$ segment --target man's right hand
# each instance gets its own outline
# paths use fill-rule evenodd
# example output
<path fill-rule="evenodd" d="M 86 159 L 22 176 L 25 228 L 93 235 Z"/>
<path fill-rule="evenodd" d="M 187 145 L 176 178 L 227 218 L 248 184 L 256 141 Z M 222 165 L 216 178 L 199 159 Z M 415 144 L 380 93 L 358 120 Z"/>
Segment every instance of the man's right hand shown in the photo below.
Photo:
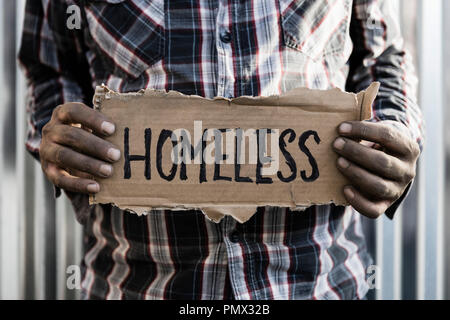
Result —
<path fill-rule="evenodd" d="M 113 173 L 111 163 L 120 159 L 120 152 L 117 147 L 102 138 L 114 134 L 115 126 L 109 119 L 99 112 L 81 103 L 67 103 L 54 109 L 51 120 L 42 129 L 42 140 L 39 153 L 43 171 L 53 184 L 67 191 L 92 194 L 100 191 L 100 187 L 93 177 L 107 178 Z"/>

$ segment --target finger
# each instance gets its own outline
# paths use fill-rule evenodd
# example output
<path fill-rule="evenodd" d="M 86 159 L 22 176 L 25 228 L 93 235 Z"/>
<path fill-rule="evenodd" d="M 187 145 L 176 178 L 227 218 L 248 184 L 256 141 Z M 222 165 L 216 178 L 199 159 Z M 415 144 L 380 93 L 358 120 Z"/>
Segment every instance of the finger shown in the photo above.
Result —
<path fill-rule="evenodd" d="M 406 156 L 417 157 L 419 153 L 419 149 L 417 143 L 412 139 L 408 137 L 398 130 L 385 124 L 379 123 L 374 123 L 358 121 L 352 121 L 350 122 L 345 122 L 340 125 L 338 130 L 341 135 L 354 139 L 358 139 L 376 142 L 392 152 Z"/>
<path fill-rule="evenodd" d="M 373 174 L 349 161 L 344 158 L 340 157 L 337 162 L 338 163 L 338 167 L 342 174 L 347 177 L 351 185 L 352 185 L 369 198 L 394 200 L 398 198 L 401 191 L 399 186 L 395 183 L 389 180 L 386 180 Z"/>
<path fill-rule="evenodd" d="M 45 159 L 57 165 L 62 168 L 74 169 L 80 171 L 99 177 L 104 178 L 111 176 L 112 172 L 112 166 L 107 163 L 82 154 L 72 150 L 69 148 L 53 143 L 45 149 Z"/>
<path fill-rule="evenodd" d="M 90 133 L 94 132 L 93 131 L 87 127 L 83 125 L 81 125 L 81 129 L 82 129 Z"/>
<path fill-rule="evenodd" d="M 98 183 L 93 180 L 73 177 L 63 173 L 63 171 L 54 164 L 48 163 L 45 167 L 44 171 L 47 176 L 52 183 L 56 186 L 61 188 L 67 191 L 81 193 L 86 193 L 91 194 L 100 192 L 100 187 Z"/>
<path fill-rule="evenodd" d="M 406 171 L 406 167 L 402 161 L 381 151 L 370 148 L 352 140 L 338 137 L 333 144 L 334 150 L 340 155 L 358 165 L 380 176 L 397 181 L 402 181 L 410 177 L 410 173 Z"/>
<path fill-rule="evenodd" d="M 370 218 L 375 219 L 381 216 L 390 206 L 390 202 L 386 200 L 380 201 L 375 202 L 368 199 L 354 188 L 350 186 L 346 186 L 344 189 L 344 194 L 347 200 L 352 207 L 360 213 Z"/>
<path fill-rule="evenodd" d="M 120 159 L 120 151 L 111 143 L 82 129 L 65 125 L 55 125 L 51 134 L 52 141 L 65 146 L 76 149 L 79 152 L 105 161 L 114 162 Z"/>
<path fill-rule="evenodd" d="M 70 175 L 76 177 L 81 178 L 94 180 L 94 176 L 88 173 L 83 172 L 72 168 L 64 168 Z"/>
<path fill-rule="evenodd" d="M 91 108 L 81 103 L 66 103 L 68 104 L 61 105 L 56 108 L 53 113 L 53 117 L 57 119 L 59 122 L 67 124 L 81 124 L 82 127 L 88 128 L 99 134 L 105 135 L 109 136 L 115 132 L 115 127 L 111 120 L 107 117 L 98 111 Z"/>

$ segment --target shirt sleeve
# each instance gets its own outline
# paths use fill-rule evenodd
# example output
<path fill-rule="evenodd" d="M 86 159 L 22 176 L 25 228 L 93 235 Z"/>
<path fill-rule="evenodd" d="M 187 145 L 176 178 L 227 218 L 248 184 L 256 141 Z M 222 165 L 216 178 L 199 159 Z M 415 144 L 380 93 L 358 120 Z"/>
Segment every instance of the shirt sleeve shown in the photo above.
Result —
<path fill-rule="evenodd" d="M 28 91 L 27 96 L 27 109 L 28 129 L 26 147 L 35 157 L 39 159 L 39 148 L 41 140 L 41 132 L 43 127 L 50 119 L 54 108 L 61 104 L 69 102 L 82 102 L 88 104 L 87 99 L 92 96 L 92 91 L 88 65 L 83 51 L 82 30 L 72 30 L 67 27 L 69 1 L 27 0 L 26 4 L 21 46 L 19 52 L 18 59 L 26 78 Z"/>
<path fill-rule="evenodd" d="M 350 32 L 354 47 L 350 62 L 350 72 L 347 83 L 347 90 L 357 92 L 368 87 L 371 82 L 377 81 L 381 83 L 379 94 L 373 105 L 373 121 L 380 121 L 396 127 L 414 139 L 422 150 L 424 136 L 422 114 L 417 102 L 417 79 L 411 57 L 405 48 L 398 21 L 392 6 L 392 1 L 386 0 L 354 0 Z M 391 219 L 410 188 L 410 184 L 404 194 L 385 212 Z"/>

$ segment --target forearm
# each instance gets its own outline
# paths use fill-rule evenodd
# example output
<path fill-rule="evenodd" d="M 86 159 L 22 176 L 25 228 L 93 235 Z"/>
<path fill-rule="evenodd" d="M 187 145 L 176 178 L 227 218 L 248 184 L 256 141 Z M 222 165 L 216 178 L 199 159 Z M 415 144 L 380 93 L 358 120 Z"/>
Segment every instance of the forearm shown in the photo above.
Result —
<path fill-rule="evenodd" d="M 373 106 L 374 121 L 382 121 L 401 130 L 417 141 L 422 149 L 423 134 L 422 114 L 417 102 L 417 79 L 415 69 L 410 55 L 405 48 L 396 17 L 388 0 L 355 0 L 350 30 L 351 35 L 354 45 L 354 50 L 350 60 L 350 72 L 347 84 L 348 90 L 357 92 L 365 88 L 373 81 L 381 82 L 379 94 Z"/>
<path fill-rule="evenodd" d="M 90 80 L 85 67 L 87 63 L 84 54 L 80 49 L 76 33 L 69 33 L 66 27 L 53 18 L 65 15 L 65 2 L 54 1 L 44 5 L 46 2 L 35 0 L 27 0 L 22 38 L 18 59 L 27 80 L 28 90 L 27 108 L 28 122 L 28 128 L 27 149 L 38 159 L 42 129 L 49 120 L 54 109 L 59 105 L 69 102 L 87 102 L 89 95 L 86 88 L 90 87 Z"/>

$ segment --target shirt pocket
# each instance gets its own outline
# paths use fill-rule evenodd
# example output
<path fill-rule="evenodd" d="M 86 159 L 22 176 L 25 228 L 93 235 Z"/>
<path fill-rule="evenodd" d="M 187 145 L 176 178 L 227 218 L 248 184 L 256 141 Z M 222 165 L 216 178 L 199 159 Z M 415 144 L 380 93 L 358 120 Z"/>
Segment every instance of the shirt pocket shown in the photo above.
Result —
<path fill-rule="evenodd" d="M 334 61 L 345 59 L 346 62 L 352 51 L 352 46 L 349 34 L 349 29 L 351 17 L 352 5 L 350 0 L 279 0 L 281 28 L 283 33 L 283 44 L 287 47 L 300 51 L 315 61 L 320 62 L 324 60 L 330 63 Z"/>
<path fill-rule="evenodd" d="M 164 50 L 164 0 L 149 1 L 135 0 L 87 0 L 85 6 L 85 10 L 89 34 L 91 41 L 90 46 L 98 55 L 107 71 L 116 76 L 127 78 L 136 79 L 150 67 L 162 58 Z"/>

